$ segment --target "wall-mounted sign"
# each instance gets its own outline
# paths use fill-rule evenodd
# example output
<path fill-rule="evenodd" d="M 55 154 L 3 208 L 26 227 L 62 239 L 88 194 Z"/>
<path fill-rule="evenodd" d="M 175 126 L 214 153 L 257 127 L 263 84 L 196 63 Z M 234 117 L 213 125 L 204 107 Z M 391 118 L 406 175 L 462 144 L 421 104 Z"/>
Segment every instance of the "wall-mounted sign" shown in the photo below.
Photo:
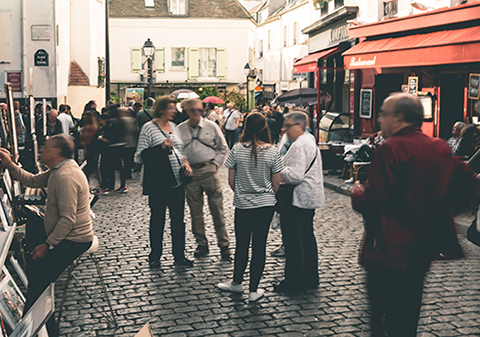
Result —
<path fill-rule="evenodd" d="M 417 95 L 418 91 L 418 77 L 412 76 L 413 77 L 408 77 L 408 93 L 412 94 Z"/>
<path fill-rule="evenodd" d="M 480 74 L 470 74 L 469 79 L 469 81 L 468 98 L 473 99 L 479 99 L 480 97 L 480 90 L 479 92 L 480 86 Z"/>
<path fill-rule="evenodd" d="M 7 82 L 11 83 L 12 91 L 15 92 L 22 92 L 22 73 L 20 72 L 7 72 Z"/>
<path fill-rule="evenodd" d="M 373 90 L 369 89 L 362 89 L 360 92 L 360 107 L 359 116 L 362 118 L 366 118 L 371 119 L 372 117 L 372 108 L 373 94 Z"/>
<path fill-rule="evenodd" d="M 133 100 L 140 103 L 143 103 L 144 92 L 144 88 L 126 88 L 126 97 L 127 103 L 129 100 Z"/>
<path fill-rule="evenodd" d="M 51 25 L 32 25 L 31 28 L 31 39 L 34 41 L 48 41 L 51 39 L 50 26 Z"/>
<path fill-rule="evenodd" d="M 49 66 L 49 56 L 48 52 L 43 49 L 40 49 L 36 51 L 34 55 L 34 65 L 37 66 Z"/>
<path fill-rule="evenodd" d="M 267 99 L 273 99 L 275 96 L 275 84 L 264 84 L 264 98 Z"/>

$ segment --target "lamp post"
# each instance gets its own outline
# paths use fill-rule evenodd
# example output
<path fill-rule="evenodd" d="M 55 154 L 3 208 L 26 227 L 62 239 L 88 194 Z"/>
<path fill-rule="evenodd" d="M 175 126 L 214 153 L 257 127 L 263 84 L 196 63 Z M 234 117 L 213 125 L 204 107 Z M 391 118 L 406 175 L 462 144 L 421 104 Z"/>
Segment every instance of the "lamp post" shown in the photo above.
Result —
<path fill-rule="evenodd" d="M 249 79 L 251 71 L 251 67 L 250 66 L 247 62 L 244 68 L 244 73 L 246 76 L 246 102 L 247 106 L 246 109 L 248 112 L 249 108 Z"/>
<path fill-rule="evenodd" d="M 147 59 L 147 79 L 148 83 L 147 92 L 147 98 L 151 97 L 150 96 L 151 86 L 152 81 L 153 83 L 153 66 L 152 55 L 153 57 L 155 51 L 155 47 L 152 41 L 151 41 L 149 37 L 145 42 L 142 48 L 143 49 L 143 53 Z"/>

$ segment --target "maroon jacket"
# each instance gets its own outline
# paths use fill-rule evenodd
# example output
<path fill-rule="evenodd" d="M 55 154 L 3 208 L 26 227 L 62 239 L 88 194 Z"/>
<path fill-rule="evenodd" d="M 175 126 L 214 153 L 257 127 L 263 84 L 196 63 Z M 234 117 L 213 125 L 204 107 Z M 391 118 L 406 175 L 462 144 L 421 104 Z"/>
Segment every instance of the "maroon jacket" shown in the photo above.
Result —
<path fill-rule="evenodd" d="M 372 266 L 396 268 L 428 267 L 431 261 L 442 254 L 451 258 L 464 256 L 456 236 L 453 215 L 468 207 L 469 203 L 479 190 L 479 182 L 471 169 L 452 156 L 451 150 L 444 140 L 432 138 L 423 134 L 420 130 L 411 126 L 403 129 L 388 139 L 377 149 L 371 165 L 364 192 L 359 191 L 351 194 L 352 208 L 364 215 L 365 225 L 365 235 L 359 263 L 367 267 Z"/>

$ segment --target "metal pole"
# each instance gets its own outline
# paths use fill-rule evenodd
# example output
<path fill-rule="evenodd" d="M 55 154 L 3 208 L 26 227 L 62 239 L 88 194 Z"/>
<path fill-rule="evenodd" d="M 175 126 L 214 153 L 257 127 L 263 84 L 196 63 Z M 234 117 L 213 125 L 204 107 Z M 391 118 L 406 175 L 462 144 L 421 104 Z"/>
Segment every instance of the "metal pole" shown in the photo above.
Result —
<path fill-rule="evenodd" d="M 246 112 L 250 111 L 249 110 L 249 93 L 248 89 L 249 85 L 248 80 L 249 82 L 249 77 L 247 74 L 246 79 Z"/>
<path fill-rule="evenodd" d="M 110 101 L 111 97 L 110 84 L 110 66 L 109 43 L 109 17 L 108 4 L 109 0 L 105 0 L 105 95 L 106 99 L 105 104 L 106 105 L 108 101 Z"/>
<path fill-rule="evenodd" d="M 151 93 L 151 85 L 153 76 L 152 61 L 151 57 L 148 57 L 148 61 L 147 59 L 148 65 L 148 83 L 147 94 L 147 98 L 149 98 Z"/>

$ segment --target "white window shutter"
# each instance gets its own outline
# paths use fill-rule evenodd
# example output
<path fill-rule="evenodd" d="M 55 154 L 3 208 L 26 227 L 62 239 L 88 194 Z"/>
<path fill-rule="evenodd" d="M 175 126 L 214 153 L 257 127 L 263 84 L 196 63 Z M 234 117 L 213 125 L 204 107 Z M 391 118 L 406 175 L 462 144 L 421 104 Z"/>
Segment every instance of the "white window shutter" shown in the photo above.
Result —
<path fill-rule="evenodd" d="M 161 47 L 163 48 L 158 48 L 156 49 L 155 58 L 156 71 L 159 73 L 164 73 L 165 71 L 165 48 Z"/>
<path fill-rule="evenodd" d="M 141 68 L 141 52 L 140 48 L 131 48 L 131 72 L 135 73 L 140 72 Z"/>
<path fill-rule="evenodd" d="M 220 79 L 227 79 L 228 75 L 228 58 L 227 49 L 225 48 L 218 48 L 217 51 L 217 77 Z"/>
<path fill-rule="evenodd" d="M 188 79 L 194 79 L 198 78 L 199 74 L 198 50 L 198 49 L 199 48 L 188 48 Z"/>

